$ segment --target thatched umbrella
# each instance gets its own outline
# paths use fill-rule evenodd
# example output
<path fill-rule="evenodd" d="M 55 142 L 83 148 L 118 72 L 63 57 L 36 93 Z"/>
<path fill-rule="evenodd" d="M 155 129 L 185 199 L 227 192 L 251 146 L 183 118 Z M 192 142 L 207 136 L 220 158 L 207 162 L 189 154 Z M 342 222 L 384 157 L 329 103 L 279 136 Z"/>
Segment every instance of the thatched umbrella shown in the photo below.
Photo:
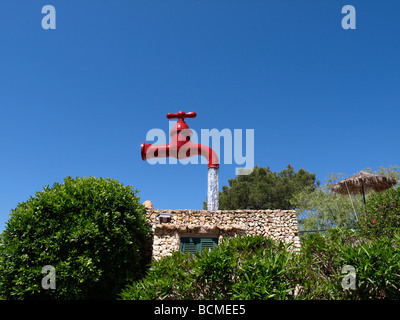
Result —
<path fill-rule="evenodd" d="M 363 194 L 364 203 L 365 205 L 365 190 L 370 189 L 374 190 L 375 192 L 379 192 L 387 189 L 395 185 L 396 179 L 369 173 L 364 171 L 360 171 L 360 172 L 331 186 L 331 191 L 336 193 L 343 194 Z"/>

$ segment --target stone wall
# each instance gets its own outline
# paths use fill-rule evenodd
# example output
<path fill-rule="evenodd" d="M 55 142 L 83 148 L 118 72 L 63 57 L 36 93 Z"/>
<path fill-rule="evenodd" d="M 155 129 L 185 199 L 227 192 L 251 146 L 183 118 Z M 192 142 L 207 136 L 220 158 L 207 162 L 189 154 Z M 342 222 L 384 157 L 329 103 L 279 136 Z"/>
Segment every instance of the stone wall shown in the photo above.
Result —
<path fill-rule="evenodd" d="M 156 260 L 163 256 L 171 255 L 173 251 L 180 251 L 180 237 L 218 237 L 220 241 L 223 237 L 231 237 L 239 234 L 256 235 L 262 235 L 280 241 L 291 242 L 294 250 L 300 249 L 300 240 L 297 234 L 298 228 L 296 214 L 294 210 L 220 210 L 216 211 L 198 210 L 155 210 L 150 206 L 146 206 L 147 219 L 153 230 L 153 256 Z M 159 217 L 160 213 L 170 213 L 170 221 L 161 223 Z"/>

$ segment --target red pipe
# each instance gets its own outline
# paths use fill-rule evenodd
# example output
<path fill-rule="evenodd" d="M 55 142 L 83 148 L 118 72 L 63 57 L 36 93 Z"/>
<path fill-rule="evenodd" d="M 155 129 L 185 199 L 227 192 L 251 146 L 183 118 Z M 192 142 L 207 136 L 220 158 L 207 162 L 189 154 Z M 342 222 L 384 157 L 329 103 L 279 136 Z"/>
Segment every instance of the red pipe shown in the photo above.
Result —
<path fill-rule="evenodd" d="M 199 155 L 205 157 L 208 161 L 208 168 L 212 167 L 219 168 L 219 160 L 216 152 L 209 147 L 201 144 L 195 144 L 190 141 L 190 137 L 193 133 L 183 119 L 186 118 L 196 118 L 196 112 L 190 112 L 186 113 L 180 110 L 178 113 L 168 113 L 166 117 L 170 119 L 175 118 L 179 119 L 171 131 L 170 135 L 172 139 L 170 144 L 166 145 L 155 145 L 144 143 L 141 146 L 141 156 L 143 161 L 153 158 L 172 157 L 178 159 L 185 159 L 190 157 Z"/>

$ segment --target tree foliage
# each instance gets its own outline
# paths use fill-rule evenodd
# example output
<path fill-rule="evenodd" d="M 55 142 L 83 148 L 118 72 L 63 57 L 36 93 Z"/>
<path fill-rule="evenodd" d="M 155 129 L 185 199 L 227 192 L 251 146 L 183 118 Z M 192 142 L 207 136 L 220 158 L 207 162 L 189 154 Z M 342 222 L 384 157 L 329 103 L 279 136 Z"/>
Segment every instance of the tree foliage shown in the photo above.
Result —
<path fill-rule="evenodd" d="M 319 185 L 319 181 L 316 181 L 315 173 L 310 173 L 302 168 L 296 172 L 290 164 L 286 168 L 280 172 L 272 172 L 269 167 L 265 168 L 256 166 L 253 170 L 251 174 L 245 175 L 240 175 L 233 179 L 228 180 L 229 186 L 223 186 L 219 196 L 219 210 L 245 209 L 283 209 L 285 210 L 294 208 L 290 201 L 291 197 L 296 193 L 302 190 L 312 190 Z"/>
<path fill-rule="evenodd" d="M 390 238 L 400 229 L 400 188 L 391 188 L 382 192 L 374 194 L 371 194 L 366 203 L 365 209 L 362 215 L 360 215 L 359 223 L 360 231 L 367 237 L 376 237 L 379 235 L 383 235 Z"/>
<path fill-rule="evenodd" d="M 312 190 L 302 190 L 295 194 L 291 200 L 292 205 L 295 207 L 298 215 L 299 225 L 300 229 L 307 230 L 315 230 L 328 229 L 334 226 L 339 226 L 347 228 L 353 228 L 357 227 L 357 222 L 365 215 L 366 209 L 363 200 L 363 196 L 359 194 L 342 195 L 331 192 L 330 187 L 334 184 L 343 179 L 344 175 L 340 173 L 338 174 L 330 173 L 327 179 L 327 183 Z M 398 180 L 400 177 L 400 169 L 396 166 L 391 166 L 386 168 L 380 167 L 375 173 L 370 167 L 363 170 L 372 173 L 392 177 Z M 366 198 L 367 202 L 370 197 L 374 197 L 375 193 L 366 189 Z"/>
<path fill-rule="evenodd" d="M 146 223 L 144 207 L 139 203 L 138 191 L 131 186 L 124 186 L 116 180 L 99 178 L 75 178 L 67 177 L 62 184 L 56 183 L 51 187 L 46 187 L 28 200 L 19 204 L 12 212 L 6 228 L 0 238 L 0 295 L 8 299 L 100 299 L 115 298 L 116 294 L 130 281 L 140 278 L 144 273 L 150 258 L 150 230 Z M 47 265 L 54 266 L 56 273 L 56 290 L 45 289 L 40 285 L 43 278 L 42 268 Z"/>
<path fill-rule="evenodd" d="M 319 186 L 313 190 L 302 190 L 294 195 L 291 200 L 292 205 L 296 208 L 300 230 L 324 230 L 329 229 L 335 226 L 350 228 L 356 227 L 357 216 L 357 212 L 361 212 L 363 207 L 362 195 L 343 195 L 330 192 L 330 186 L 341 179 L 343 174 L 331 174 L 328 176 L 326 185 Z"/>

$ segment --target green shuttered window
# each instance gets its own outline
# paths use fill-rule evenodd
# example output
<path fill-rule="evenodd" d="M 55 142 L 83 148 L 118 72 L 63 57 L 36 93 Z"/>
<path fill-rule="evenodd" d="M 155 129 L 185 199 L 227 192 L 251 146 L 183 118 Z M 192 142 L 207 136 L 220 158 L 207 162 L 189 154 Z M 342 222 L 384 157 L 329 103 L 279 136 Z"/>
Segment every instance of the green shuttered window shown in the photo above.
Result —
<path fill-rule="evenodd" d="M 218 238 L 210 238 L 188 237 L 181 237 L 180 250 L 184 253 L 189 252 L 194 253 L 197 251 L 202 252 L 202 250 L 207 249 L 211 249 L 218 245 Z"/>

